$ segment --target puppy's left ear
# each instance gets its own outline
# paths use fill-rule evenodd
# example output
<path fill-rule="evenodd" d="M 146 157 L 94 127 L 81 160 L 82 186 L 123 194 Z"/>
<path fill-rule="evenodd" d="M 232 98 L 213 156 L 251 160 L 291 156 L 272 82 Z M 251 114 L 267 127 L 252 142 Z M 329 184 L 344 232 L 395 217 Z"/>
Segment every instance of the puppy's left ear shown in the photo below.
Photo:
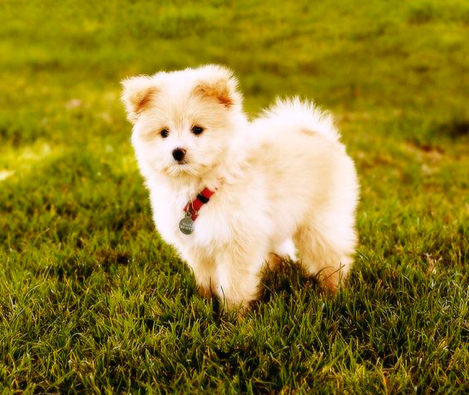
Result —
<path fill-rule="evenodd" d="M 232 71 L 224 67 L 213 65 L 208 65 L 199 69 L 201 74 L 200 82 L 196 86 L 194 89 L 194 93 L 201 96 L 215 99 L 226 108 L 229 109 L 237 105 L 241 105 L 242 101 L 242 96 L 238 91 L 238 81 L 234 76 Z"/>
<path fill-rule="evenodd" d="M 138 76 L 123 80 L 121 83 L 123 87 L 121 98 L 126 110 L 128 120 L 133 124 L 137 121 L 138 117 L 142 111 L 146 108 L 152 97 L 158 90 L 153 78 L 148 76 Z"/>

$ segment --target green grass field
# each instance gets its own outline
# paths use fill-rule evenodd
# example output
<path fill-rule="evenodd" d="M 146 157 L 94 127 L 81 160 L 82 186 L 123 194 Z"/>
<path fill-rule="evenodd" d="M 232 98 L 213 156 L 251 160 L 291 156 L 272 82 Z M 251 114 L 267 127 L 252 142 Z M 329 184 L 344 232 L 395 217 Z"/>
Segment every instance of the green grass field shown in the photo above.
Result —
<path fill-rule="evenodd" d="M 323 394 L 469 393 L 469 312 L 468 308 L 469 212 L 469 3 L 465 0 L 421 0 L 398 2 L 373 0 L 281 1 L 104 1 L 0 0 L 0 393 L 242 393 Z M 296 266 L 288 263 L 281 272 L 264 276 L 262 297 L 243 320 L 221 310 L 218 303 L 198 297 L 192 275 L 175 253 L 157 235 L 152 224 L 149 203 L 129 142 L 130 130 L 119 97 L 122 77 L 199 65 L 210 62 L 224 64 L 235 69 L 246 97 L 246 109 L 251 116 L 280 96 L 296 94 L 313 99 L 334 113 L 351 157 L 356 161 L 363 193 L 358 213 L 360 244 L 348 286 L 334 297 L 321 292 L 313 279 L 304 278 Z"/>

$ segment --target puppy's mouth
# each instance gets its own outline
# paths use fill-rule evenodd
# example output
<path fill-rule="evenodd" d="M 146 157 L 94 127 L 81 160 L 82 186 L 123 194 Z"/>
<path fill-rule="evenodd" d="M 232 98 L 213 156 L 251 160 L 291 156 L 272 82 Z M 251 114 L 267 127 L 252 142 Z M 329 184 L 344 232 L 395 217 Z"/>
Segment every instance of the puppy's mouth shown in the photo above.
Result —
<path fill-rule="evenodd" d="M 152 169 L 157 173 L 163 174 L 171 177 L 175 177 L 188 176 L 197 177 L 201 175 L 207 169 L 207 165 L 203 163 L 195 163 L 185 159 L 180 162 L 172 161 L 163 165 L 163 164 L 156 160 L 152 161 L 151 164 Z"/>
<path fill-rule="evenodd" d="M 182 162 L 177 162 L 165 167 L 163 170 L 163 172 L 170 176 L 177 177 L 175 176 L 186 175 L 193 175 L 193 176 L 197 175 L 197 170 L 196 166 L 193 165 L 186 161 L 180 161 Z"/>

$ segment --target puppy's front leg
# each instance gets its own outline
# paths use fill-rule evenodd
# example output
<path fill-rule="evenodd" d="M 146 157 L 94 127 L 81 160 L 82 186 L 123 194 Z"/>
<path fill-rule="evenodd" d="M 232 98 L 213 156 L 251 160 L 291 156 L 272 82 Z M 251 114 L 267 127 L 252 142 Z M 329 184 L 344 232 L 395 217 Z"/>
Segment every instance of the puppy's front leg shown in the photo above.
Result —
<path fill-rule="evenodd" d="M 222 251 L 218 253 L 216 257 L 217 285 L 216 292 L 228 309 L 239 307 L 244 309 L 248 307 L 249 303 L 257 298 L 261 270 L 267 254 L 265 247 L 236 243 L 232 243 Z"/>
<path fill-rule="evenodd" d="M 182 257 L 193 271 L 198 290 L 201 295 L 208 298 L 216 291 L 217 283 L 215 262 L 213 258 L 203 250 L 199 249 L 179 248 L 180 253 Z"/>

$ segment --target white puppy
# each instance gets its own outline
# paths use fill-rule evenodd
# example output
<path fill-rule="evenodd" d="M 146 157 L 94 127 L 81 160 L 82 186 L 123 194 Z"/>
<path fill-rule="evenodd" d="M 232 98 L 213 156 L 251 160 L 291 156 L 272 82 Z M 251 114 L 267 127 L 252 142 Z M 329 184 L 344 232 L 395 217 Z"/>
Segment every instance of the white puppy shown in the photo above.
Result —
<path fill-rule="evenodd" d="M 242 96 L 237 89 L 237 81 L 230 70 L 219 66 L 210 65 L 199 68 L 124 79 L 122 99 L 133 127 L 132 141 L 140 168 L 149 190 L 156 227 L 164 239 L 176 248 L 192 269 L 201 293 L 208 295 L 214 293 L 224 300 L 228 307 L 245 306 L 256 297 L 264 263 L 274 264 L 282 257 L 292 253 L 294 243 L 298 251 L 301 264 L 308 275 L 316 275 L 322 285 L 334 291 L 343 282 L 351 265 L 357 238 L 354 226 L 358 191 L 358 184 L 353 161 L 348 156 L 330 117 L 312 104 L 298 100 L 280 101 L 255 121 L 249 122 L 242 108 Z"/>

